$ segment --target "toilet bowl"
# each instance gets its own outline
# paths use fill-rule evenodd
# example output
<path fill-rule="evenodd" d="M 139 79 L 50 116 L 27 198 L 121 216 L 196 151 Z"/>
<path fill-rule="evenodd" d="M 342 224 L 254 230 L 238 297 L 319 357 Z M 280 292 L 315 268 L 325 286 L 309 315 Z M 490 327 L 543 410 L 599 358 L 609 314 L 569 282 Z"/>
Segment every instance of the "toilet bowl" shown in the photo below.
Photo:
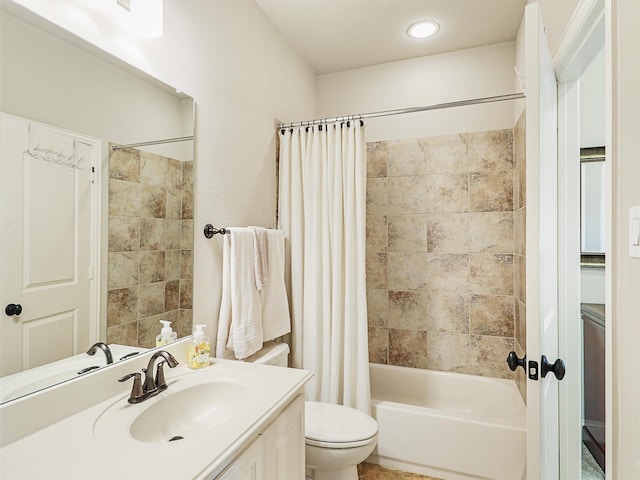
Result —
<path fill-rule="evenodd" d="M 311 470 L 313 480 L 357 480 L 357 464 L 365 460 L 375 448 L 378 432 L 377 422 L 371 417 L 360 411 L 346 406 L 317 402 L 306 401 L 305 406 L 305 451 L 307 468 Z"/>
<path fill-rule="evenodd" d="M 305 437 L 306 475 L 314 480 L 357 480 L 357 464 L 365 460 L 373 451 L 376 445 L 378 433 L 378 424 L 373 418 L 358 410 L 340 405 L 307 401 L 305 405 Z M 287 367 L 289 348 L 286 343 L 268 343 L 258 352 L 243 361 Z"/>

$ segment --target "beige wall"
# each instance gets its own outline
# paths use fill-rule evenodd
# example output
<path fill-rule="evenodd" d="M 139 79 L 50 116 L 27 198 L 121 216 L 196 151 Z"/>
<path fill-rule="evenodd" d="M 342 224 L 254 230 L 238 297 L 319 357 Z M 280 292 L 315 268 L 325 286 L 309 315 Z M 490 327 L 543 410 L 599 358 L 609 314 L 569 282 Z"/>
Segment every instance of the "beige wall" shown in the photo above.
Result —
<path fill-rule="evenodd" d="M 629 219 L 629 208 L 640 204 L 640 161 L 638 155 L 638 133 L 640 129 L 640 89 L 640 63 L 638 59 L 638 47 L 640 43 L 640 3 L 636 0 L 612 0 L 612 90 L 613 97 L 611 154 L 613 201 L 611 218 L 613 235 L 610 248 L 612 289 L 609 293 L 611 313 L 607 312 L 607 322 L 610 322 L 612 360 L 611 405 L 613 418 L 612 433 L 612 478 L 621 480 L 640 478 L 640 411 L 637 406 L 640 395 L 640 363 L 637 359 L 640 329 L 640 260 L 628 257 Z"/>

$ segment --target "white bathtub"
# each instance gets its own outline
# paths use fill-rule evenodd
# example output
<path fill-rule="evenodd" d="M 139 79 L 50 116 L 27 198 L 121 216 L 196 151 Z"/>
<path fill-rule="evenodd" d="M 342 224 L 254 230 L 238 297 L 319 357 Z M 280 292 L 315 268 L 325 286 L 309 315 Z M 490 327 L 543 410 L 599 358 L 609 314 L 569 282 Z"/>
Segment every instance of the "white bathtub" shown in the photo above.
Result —
<path fill-rule="evenodd" d="M 381 466 L 450 480 L 473 479 L 522 480 L 526 475 L 526 412 L 524 403 L 513 381 L 453 373 L 376 364 L 370 364 L 372 399 L 372 415 L 379 423 L 379 437 L 377 447 L 367 461 Z"/>

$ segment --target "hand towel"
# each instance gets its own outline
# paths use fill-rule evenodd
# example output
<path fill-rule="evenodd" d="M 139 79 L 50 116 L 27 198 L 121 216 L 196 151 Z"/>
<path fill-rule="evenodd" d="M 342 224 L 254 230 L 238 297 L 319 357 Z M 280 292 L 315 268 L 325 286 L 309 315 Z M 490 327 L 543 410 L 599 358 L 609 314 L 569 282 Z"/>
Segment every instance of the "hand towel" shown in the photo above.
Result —
<path fill-rule="evenodd" d="M 250 226 L 249 229 L 251 230 L 253 238 L 253 254 L 256 286 L 258 290 L 262 290 L 269 282 L 269 263 L 267 229 L 263 227 Z"/>
<path fill-rule="evenodd" d="M 228 358 L 229 353 L 223 350 L 230 350 L 234 352 L 235 358 L 240 359 L 246 358 L 261 349 L 263 341 L 262 317 L 260 293 L 256 288 L 255 279 L 253 247 L 253 236 L 251 230 L 247 228 L 230 228 L 229 233 L 225 238 L 223 253 L 223 296 L 221 306 L 216 351 L 216 355 L 222 358 Z M 224 342 L 225 333 L 228 337 Z"/>
<path fill-rule="evenodd" d="M 262 307 L 262 325 L 264 342 L 271 340 L 291 332 L 291 323 L 285 281 L 285 242 L 283 230 L 268 229 L 267 234 L 270 282 L 260 292 Z"/>

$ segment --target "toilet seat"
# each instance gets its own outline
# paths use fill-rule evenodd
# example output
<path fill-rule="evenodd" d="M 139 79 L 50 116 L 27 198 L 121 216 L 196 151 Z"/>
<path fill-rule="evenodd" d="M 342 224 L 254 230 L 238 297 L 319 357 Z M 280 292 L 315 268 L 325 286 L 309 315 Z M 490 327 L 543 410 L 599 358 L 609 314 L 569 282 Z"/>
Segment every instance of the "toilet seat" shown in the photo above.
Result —
<path fill-rule="evenodd" d="M 341 405 L 330 404 L 319 402 L 307 402 L 305 404 L 305 430 L 306 444 L 308 445 L 326 448 L 353 448 L 369 444 L 377 437 L 378 429 L 377 423 L 374 419 L 362 412 L 352 408 Z"/>

